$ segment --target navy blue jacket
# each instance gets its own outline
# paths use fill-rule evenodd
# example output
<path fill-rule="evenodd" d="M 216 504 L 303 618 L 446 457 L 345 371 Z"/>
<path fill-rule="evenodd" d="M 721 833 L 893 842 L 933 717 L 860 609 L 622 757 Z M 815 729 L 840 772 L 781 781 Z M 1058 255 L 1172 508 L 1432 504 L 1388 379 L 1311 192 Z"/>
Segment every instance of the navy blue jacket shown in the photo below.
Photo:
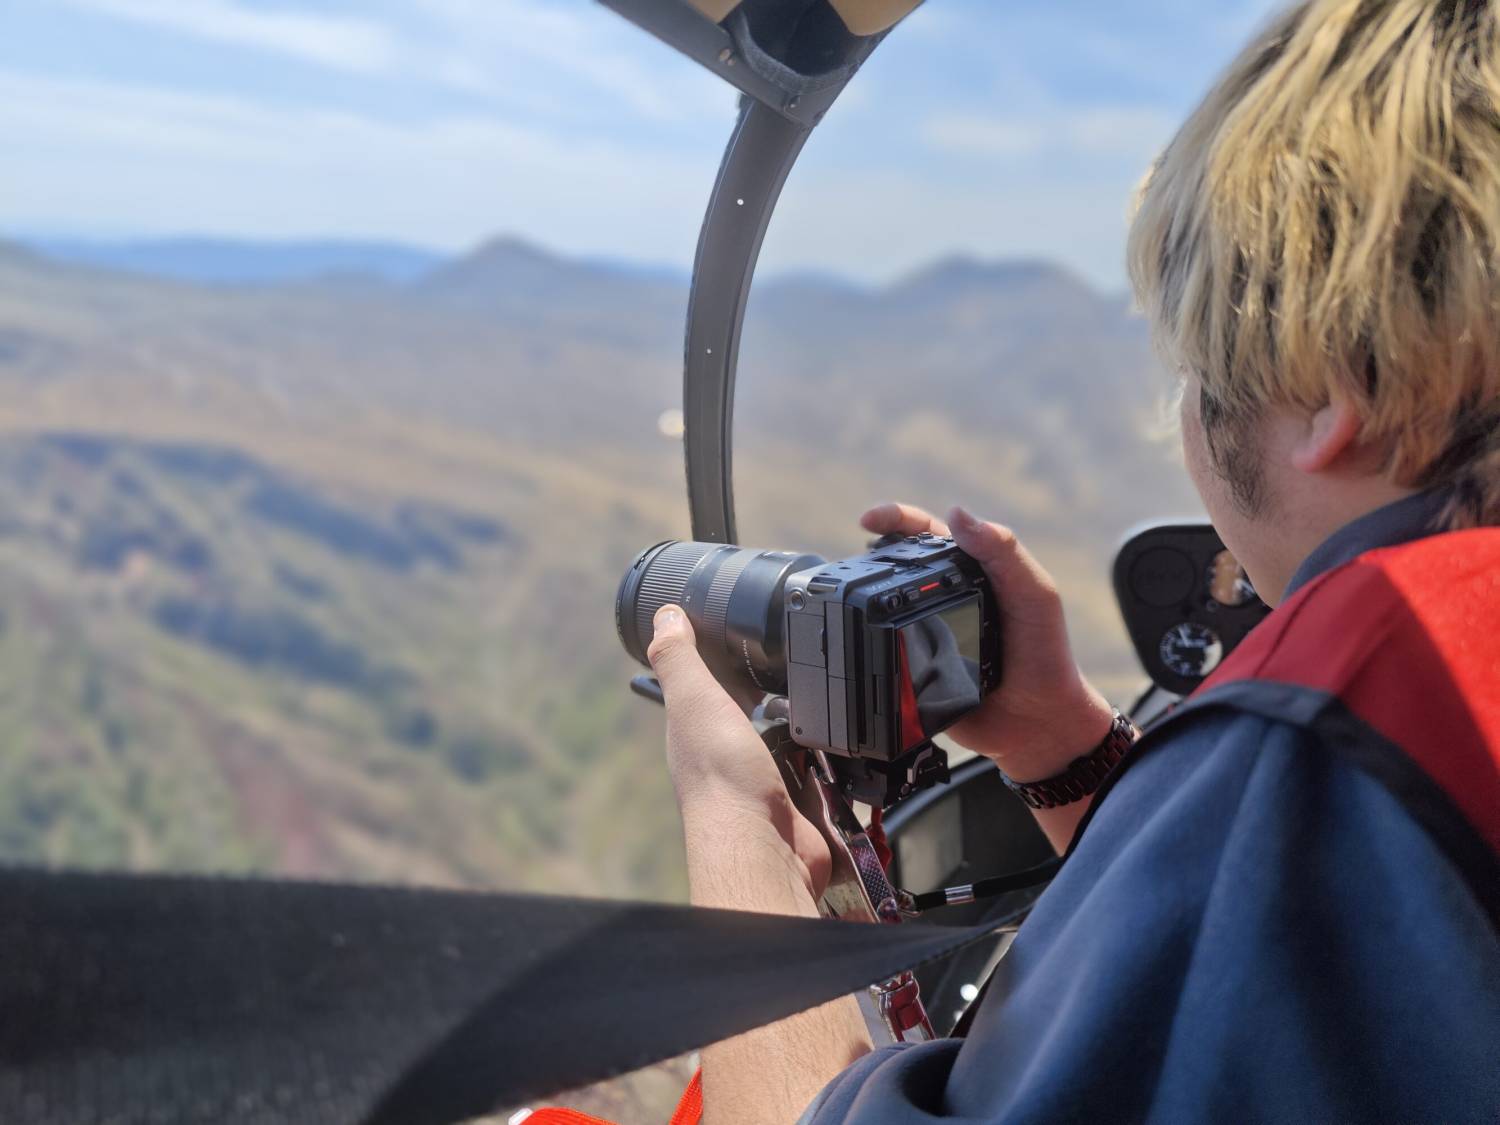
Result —
<path fill-rule="evenodd" d="M 1500 937 L 1462 877 L 1385 786 L 1326 752 L 1300 727 L 1247 714 L 1219 713 L 1189 725 L 1133 766 L 1100 804 L 1070 857 L 1001 962 L 966 1038 L 878 1049 L 831 1083 L 803 1118 L 812 1125 L 916 1125 L 920 1122 L 1196 1121 L 1273 1122 L 1500 1122 Z M 1294 580 L 1292 589 L 1369 549 L 1419 538 L 1431 520 L 1433 498 L 1418 496 L 1354 522 L 1313 554 Z"/>

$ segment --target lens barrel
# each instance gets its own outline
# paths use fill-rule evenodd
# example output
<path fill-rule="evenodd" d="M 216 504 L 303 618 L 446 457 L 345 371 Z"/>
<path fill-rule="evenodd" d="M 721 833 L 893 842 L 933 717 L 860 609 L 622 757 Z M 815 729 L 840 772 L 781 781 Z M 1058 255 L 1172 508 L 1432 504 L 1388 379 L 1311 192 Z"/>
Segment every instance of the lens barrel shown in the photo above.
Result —
<path fill-rule="evenodd" d="M 654 635 L 653 615 L 664 605 L 674 603 L 682 606 L 695 630 L 699 652 L 718 677 L 739 677 L 767 692 L 786 691 L 786 668 L 783 593 L 788 575 L 824 564 L 817 555 L 755 550 L 728 545 L 686 541 L 666 541 L 641 552 L 625 575 L 616 596 L 616 629 L 627 652 L 642 664 Z"/>

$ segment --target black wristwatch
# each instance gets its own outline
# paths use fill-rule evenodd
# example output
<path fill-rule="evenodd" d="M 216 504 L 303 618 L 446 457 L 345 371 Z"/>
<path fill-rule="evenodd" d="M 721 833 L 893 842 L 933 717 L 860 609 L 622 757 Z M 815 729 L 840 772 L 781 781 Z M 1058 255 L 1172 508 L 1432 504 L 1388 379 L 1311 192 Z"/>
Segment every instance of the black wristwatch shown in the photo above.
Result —
<path fill-rule="evenodd" d="M 1054 808 L 1070 804 L 1094 793 L 1139 737 L 1140 732 L 1126 715 L 1115 709 L 1111 728 L 1097 748 L 1088 754 L 1075 759 L 1064 771 L 1052 777 L 1029 783 L 1016 782 L 1002 773 L 1005 784 L 1032 809 Z"/>

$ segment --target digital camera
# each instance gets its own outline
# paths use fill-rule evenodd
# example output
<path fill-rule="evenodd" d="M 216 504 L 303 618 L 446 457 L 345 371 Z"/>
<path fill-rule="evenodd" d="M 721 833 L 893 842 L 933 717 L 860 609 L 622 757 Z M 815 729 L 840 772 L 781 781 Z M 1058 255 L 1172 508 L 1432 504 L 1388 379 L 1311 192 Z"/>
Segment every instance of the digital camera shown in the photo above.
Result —
<path fill-rule="evenodd" d="M 800 746 L 830 754 L 847 796 L 882 808 L 924 786 L 947 778 L 946 756 L 930 740 L 976 707 L 1001 680 L 999 609 L 983 569 L 948 538 L 926 534 L 882 538 L 863 555 L 828 563 L 818 556 L 697 542 L 667 541 L 641 552 L 623 578 L 616 600 L 616 625 L 629 654 L 645 664 L 656 611 L 668 602 L 682 606 L 695 630 L 699 650 L 717 678 L 784 699 L 791 736 Z"/>

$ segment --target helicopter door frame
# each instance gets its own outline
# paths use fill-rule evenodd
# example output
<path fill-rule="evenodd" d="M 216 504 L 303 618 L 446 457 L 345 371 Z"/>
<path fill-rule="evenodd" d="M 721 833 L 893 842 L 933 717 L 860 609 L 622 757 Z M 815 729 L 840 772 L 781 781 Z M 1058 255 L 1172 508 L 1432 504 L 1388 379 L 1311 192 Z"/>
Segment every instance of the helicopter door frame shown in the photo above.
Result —
<path fill-rule="evenodd" d="M 743 93 L 739 115 L 725 149 L 700 232 L 692 276 L 685 335 L 683 397 L 685 467 L 692 537 L 702 542 L 733 543 L 737 537 L 732 472 L 734 393 L 744 315 L 761 247 L 783 187 L 811 132 L 890 28 L 858 39 L 839 65 L 823 75 L 803 75 L 782 64 L 757 43 L 744 4 L 737 4 L 719 24 L 685 0 L 600 0 L 606 6 L 717 74 Z"/>
<path fill-rule="evenodd" d="M 734 396 L 741 332 L 759 251 L 784 183 L 812 131 L 753 100 L 743 99 L 737 124 L 726 149 L 700 234 L 687 315 L 683 393 L 684 447 L 692 538 L 702 542 L 733 543 L 737 541 L 732 465 Z"/>

